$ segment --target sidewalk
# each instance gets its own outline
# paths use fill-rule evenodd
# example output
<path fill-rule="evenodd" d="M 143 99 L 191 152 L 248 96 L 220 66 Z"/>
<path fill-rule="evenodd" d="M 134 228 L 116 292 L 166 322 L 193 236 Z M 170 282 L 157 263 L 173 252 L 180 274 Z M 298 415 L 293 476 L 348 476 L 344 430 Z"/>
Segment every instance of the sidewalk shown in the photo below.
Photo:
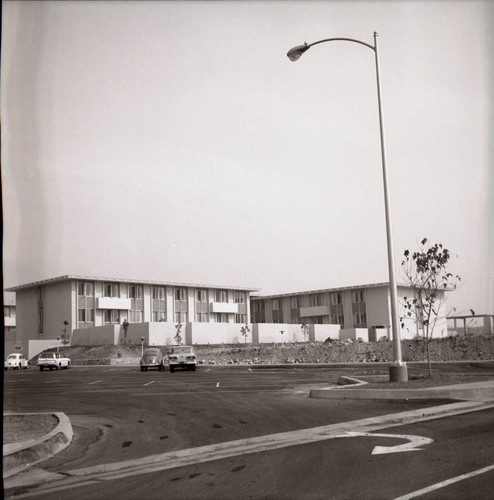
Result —
<path fill-rule="evenodd" d="M 51 413 L 4 414 L 4 440 L 12 440 L 13 442 L 3 444 L 3 474 L 4 480 L 28 468 L 53 456 L 68 446 L 72 440 L 73 432 L 70 421 L 64 413 Z M 18 439 L 18 429 L 23 429 L 22 433 L 23 441 Z"/>

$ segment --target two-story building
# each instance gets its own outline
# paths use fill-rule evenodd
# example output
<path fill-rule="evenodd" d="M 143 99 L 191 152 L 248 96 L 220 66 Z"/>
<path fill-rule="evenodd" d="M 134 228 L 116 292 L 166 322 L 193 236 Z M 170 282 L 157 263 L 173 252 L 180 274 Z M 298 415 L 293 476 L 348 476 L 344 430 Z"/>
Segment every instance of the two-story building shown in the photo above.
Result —
<path fill-rule="evenodd" d="M 222 286 L 196 285 L 171 282 L 148 281 L 67 275 L 13 287 L 7 290 L 16 293 L 17 309 L 17 342 L 53 340 L 74 345 L 137 343 L 144 337 L 147 344 L 162 344 L 172 343 L 177 331 L 187 343 L 208 342 L 207 337 L 211 334 L 211 342 L 231 342 L 240 336 L 240 327 L 246 324 L 250 317 L 250 293 L 256 289 Z"/>
<path fill-rule="evenodd" d="M 265 296 L 251 296 L 251 323 L 269 323 L 283 325 L 290 330 L 290 325 L 301 325 L 306 324 L 311 328 L 315 325 L 339 325 L 339 338 L 354 338 L 360 335 L 366 337 L 362 330 L 369 329 L 369 340 L 373 339 L 374 330 L 379 330 L 380 334 L 388 336 L 391 325 L 391 302 L 389 290 L 389 283 L 377 283 L 366 285 L 324 289 Z M 404 318 L 400 333 L 402 339 L 412 338 L 421 333 L 420 321 L 408 317 L 399 305 L 399 315 Z M 446 311 L 443 305 L 438 312 L 435 333 L 438 337 L 447 335 Z M 401 303 L 406 296 L 410 297 L 413 292 L 408 285 L 398 284 L 398 302 Z M 438 290 L 438 304 L 442 304 L 445 290 Z"/>

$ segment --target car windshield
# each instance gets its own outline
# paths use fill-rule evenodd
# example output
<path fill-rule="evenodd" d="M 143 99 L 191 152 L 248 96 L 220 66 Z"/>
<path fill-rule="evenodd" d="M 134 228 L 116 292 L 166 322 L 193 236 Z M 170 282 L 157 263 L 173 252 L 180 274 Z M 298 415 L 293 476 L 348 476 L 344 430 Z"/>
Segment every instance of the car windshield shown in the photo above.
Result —
<path fill-rule="evenodd" d="M 44 358 L 52 358 L 54 357 L 54 353 L 50 352 L 45 352 L 41 353 L 39 357 Z"/>
<path fill-rule="evenodd" d="M 144 355 L 152 355 L 156 356 L 159 355 L 160 351 L 158 348 L 152 348 L 154 349 L 149 349 L 145 350 Z"/>
<path fill-rule="evenodd" d="M 191 354 L 193 351 L 192 347 L 186 346 L 182 346 L 180 347 L 175 347 L 171 349 L 171 353 L 174 354 Z"/>
<path fill-rule="evenodd" d="M 16 354 L 13 354 L 9 355 L 7 359 L 16 359 L 18 355 Z"/>

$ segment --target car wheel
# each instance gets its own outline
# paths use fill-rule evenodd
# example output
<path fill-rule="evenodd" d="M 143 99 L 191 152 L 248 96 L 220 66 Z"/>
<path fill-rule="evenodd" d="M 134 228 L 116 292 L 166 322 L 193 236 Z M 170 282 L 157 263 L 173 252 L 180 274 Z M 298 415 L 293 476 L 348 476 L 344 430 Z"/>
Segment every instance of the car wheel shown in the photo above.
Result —
<path fill-rule="evenodd" d="M 170 372 L 173 373 L 174 373 L 174 367 L 172 366 L 170 366 Z"/>
<path fill-rule="evenodd" d="M 41 372 L 42 371 L 44 370 L 44 367 L 42 366 L 39 367 Z"/>
<path fill-rule="evenodd" d="M 192 365 L 191 369 L 193 370 L 191 371 L 195 371 L 196 369 L 196 365 Z"/>
<path fill-rule="evenodd" d="M 142 372 L 144 371 L 144 367 L 142 365 L 140 368 L 141 373 Z"/>

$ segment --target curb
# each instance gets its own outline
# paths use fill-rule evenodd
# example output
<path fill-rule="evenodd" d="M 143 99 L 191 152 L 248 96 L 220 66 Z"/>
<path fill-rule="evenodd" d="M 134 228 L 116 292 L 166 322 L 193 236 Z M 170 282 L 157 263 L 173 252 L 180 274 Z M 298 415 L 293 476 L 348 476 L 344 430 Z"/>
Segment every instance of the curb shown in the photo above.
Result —
<path fill-rule="evenodd" d="M 69 445 L 73 436 L 73 430 L 69 418 L 62 412 L 52 413 L 59 421 L 58 425 L 50 432 L 44 436 L 38 439 L 3 445 L 3 477 L 5 479 L 25 470 L 30 467 L 53 456 L 61 451 Z M 30 415 L 38 415 L 42 413 L 30 413 Z M 8 415 L 16 415 L 14 414 L 5 414 Z"/>
<path fill-rule="evenodd" d="M 411 399 L 449 399 L 466 400 L 487 401 L 494 400 L 494 381 L 487 381 L 439 387 L 415 389 L 360 389 L 352 388 L 348 385 L 344 386 L 336 386 L 320 389 L 312 389 L 309 396 L 311 398 L 377 400 L 384 399 L 388 400 Z M 356 387 L 354 381 L 352 386 Z"/>

